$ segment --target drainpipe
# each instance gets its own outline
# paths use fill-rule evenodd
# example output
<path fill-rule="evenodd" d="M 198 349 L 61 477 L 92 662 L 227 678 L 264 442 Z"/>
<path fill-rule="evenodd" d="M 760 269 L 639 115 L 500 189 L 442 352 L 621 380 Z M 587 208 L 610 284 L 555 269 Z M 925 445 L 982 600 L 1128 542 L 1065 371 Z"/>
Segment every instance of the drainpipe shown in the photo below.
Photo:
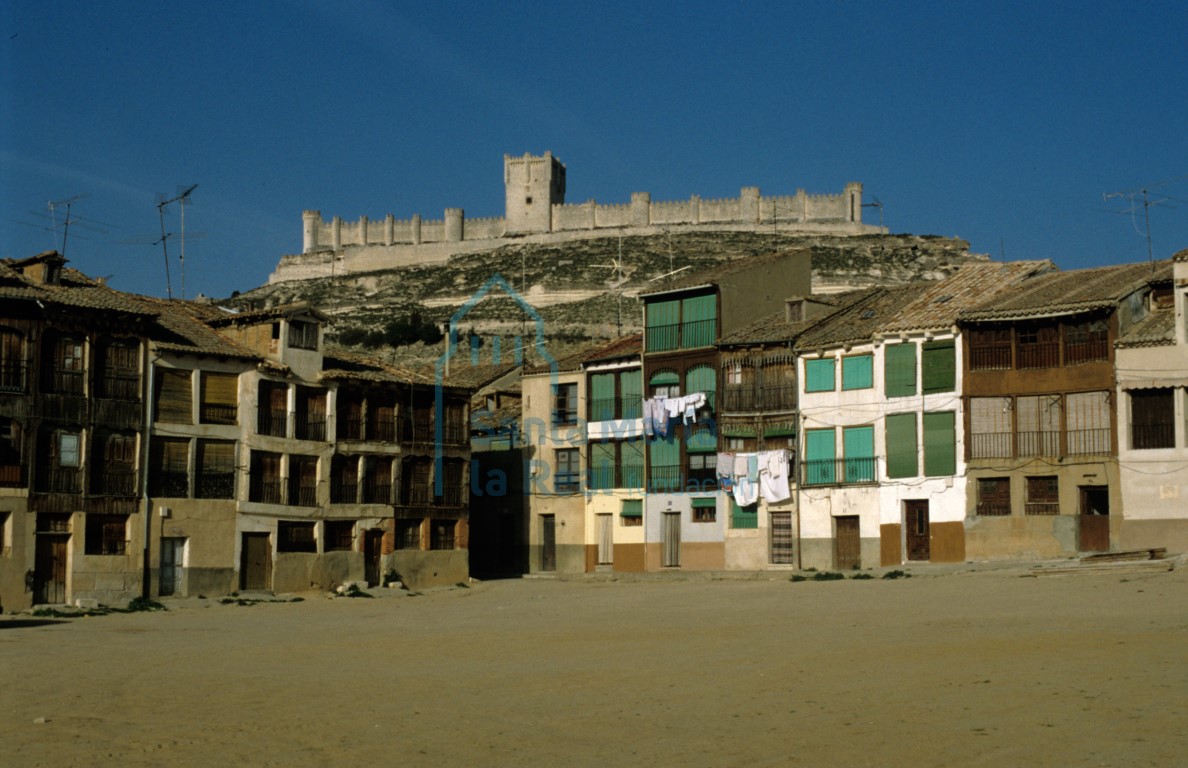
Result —
<path fill-rule="evenodd" d="M 144 404 L 144 417 L 142 425 L 141 478 L 140 478 L 143 515 L 142 582 L 141 597 L 146 600 L 150 598 L 151 588 L 151 565 L 150 560 L 152 521 L 151 506 L 148 493 L 148 481 L 150 456 L 149 449 L 151 426 L 152 406 L 154 394 L 155 372 L 155 359 L 150 360 L 148 346 L 146 342 L 144 373 L 146 380 L 146 396 Z"/>

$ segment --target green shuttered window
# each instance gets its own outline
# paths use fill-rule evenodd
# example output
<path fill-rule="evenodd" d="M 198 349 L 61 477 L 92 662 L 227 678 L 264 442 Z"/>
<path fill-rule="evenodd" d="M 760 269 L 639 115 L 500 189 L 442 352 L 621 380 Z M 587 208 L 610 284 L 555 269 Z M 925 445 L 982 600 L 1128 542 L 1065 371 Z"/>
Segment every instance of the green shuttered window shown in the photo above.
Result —
<path fill-rule="evenodd" d="M 624 499 L 621 503 L 621 517 L 641 518 L 643 514 L 643 499 Z"/>
<path fill-rule="evenodd" d="M 806 483 L 811 484 L 827 484 L 835 482 L 836 477 L 835 456 L 835 433 L 833 429 L 806 430 L 805 437 L 805 463 Z"/>
<path fill-rule="evenodd" d="M 806 392 L 817 392 L 830 391 L 834 389 L 834 358 L 824 358 L 822 359 L 810 359 L 805 361 L 805 374 Z"/>
<path fill-rule="evenodd" d="M 922 376 L 923 392 L 927 394 L 953 391 L 955 387 L 955 348 L 953 340 L 928 342 L 923 345 L 922 360 Z"/>
<path fill-rule="evenodd" d="M 681 303 L 682 324 L 681 333 L 681 348 L 689 348 L 707 346 L 714 344 L 716 333 L 716 295 L 711 294 L 683 299 Z"/>
<path fill-rule="evenodd" d="M 954 475 L 956 471 L 955 430 L 955 412 L 940 412 L 938 413 L 924 413 L 923 418 L 924 446 L 924 468 L 926 476 Z"/>
<path fill-rule="evenodd" d="M 904 478 L 917 476 L 919 471 L 917 433 L 917 419 L 915 413 L 887 415 L 886 423 L 887 478 Z"/>
<path fill-rule="evenodd" d="M 842 390 L 848 390 L 865 389 L 873 387 L 873 356 L 869 354 L 843 357 L 842 362 Z"/>
<path fill-rule="evenodd" d="M 740 507 L 731 496 L 731 528 L 736 529 L 754 529 L 758 528 L 758 503 L 744 507 Z"/>
<path fill-rule="evenodd" d="M 849 427 L 843 429 L 843 444 L 845 471 L 845 483 L 869 482 L 875 480 L 875 472 L 873 427 L 869 426 Z"/>
<path fill-rule="evenodd" d="M 680 318 L 680 300 L 671 300 L 667 301 L 651 302 L 646 305 L 646 336 L 645 341 L 647 351 L 651 352 L 677 349 Z"/>
<path fill-rule="evenodd" d="M 615 419 L 615 374 L 611 373 L 591 375 L 590 412 L 590 421 L 602 421 Z"/>
<path fill-rule="evenodd" d="M 622 400 L 621 418 L 628 419 L 640 418 L 642 414 L 643 389 L 642 384 L 642 371 L 638 369 L 620 372 L 619 377 L 620 396 Z"/>
<path fill-rule="evenodd" d="M 889 345 L 885 348 L 885 385 L 887 398 L 909 396 L 916 394 L 916 345 L 912 343 Z"/>

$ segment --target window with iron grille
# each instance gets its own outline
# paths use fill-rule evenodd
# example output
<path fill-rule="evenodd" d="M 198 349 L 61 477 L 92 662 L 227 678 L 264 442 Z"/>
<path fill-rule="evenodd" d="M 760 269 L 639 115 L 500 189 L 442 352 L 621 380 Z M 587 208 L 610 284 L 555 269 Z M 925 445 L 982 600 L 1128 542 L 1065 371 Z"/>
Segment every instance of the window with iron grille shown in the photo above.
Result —
<path fill-rule="evenodd" d="M 395 519 L 395 540 L 394 544 L 396 549 L 413 550 L 421 550 L 421 537 L 422 519 Z"/>
<path fill-rule="evenodd" d="M 317 388 L 298 386 L 296 392 L 295 437 L 300 440 L 321 441 L 326 440 L 326 423 L 327 419 L 326 390 Z"/>
<path fill-rule="evenodd" d="M 155 379 L 155 420 L 159 422 L 189 424 L 193 424 L 192 403 L 192 370 L 157 368 Z"/>
<path fill-rule="evenodd" d="M 289 330 L 289 346 L 294 348 L 312 350 L 318 350 L 318 335 L 319 327 L 316 323 L 294 320 L 290 320 L 288 324 Z"/>
<path fill-rule="evenodd" d="M 580 454 L 579 449 L 572 448 L 555 450 L 554 492 L 559 493 L 573 493 L 581 490 L 581 477 Z"/>
<path fill-rule="evenodd" d="M 991 478 L 978 478 L 977 483 L 976 514 L 980 516 L 1007 516 L 1011 515 L 1010 482 L 1009 477 L 993 477 Z"/>
<path fill-rule="evenodd" d="M 1130 403 L 1130 424 L 1131 446 L 1135 450 L 1169 448 L 1175 448 L 1174 407 L 1174 390 L 1169 387 L 1128 391 Z"/>
<path fill-rule="evenodd" d="M 199 416 L 200 423 L 206 424 L 237 425 L 238 398 L 238 376 L 234 374 L 202 371 L 200 375 L 200 393 Z"/>
<path fill-rule="evenodd" d="M 1025 511 L 1026 515 L 1059 515 L 1059 485 L 1057 476 L 1028 476 L 1026 480 L 1026 490 Z"/>
<path fill-rule="evenodd" d="M 431 524 L 431 534 L 430 549 L 435 550 L 451 550 L 455 548 L 455 533 L 457 521 L 453 520 L 432 519 Z"/>
<path fill-rule="evenodd" d="M 150 468 L 149 481 L 150 495 L 155 497 L 174 498 L 187 498 L 189 494 L 189 440 L 176 438 L 154 438 L 150 444 Z"/>
<path fill-rule="evenodd" d="M 337 400 L 336 423 L 337 438 L 341 440 L 350 439 L 358 440 L 363 438 L 362 403 L 362 398 L 359 393 L 340 389 Z"/>
<path fill-rule="evenodd" d="M 195 490 L 195 497 L 206 499 L 232 499 L 235 495 L 235 443 L 231 441 L 221 441 L 200 439 L 197 443 Z"/>
<path fill-rule="evenodd" d="M 464 461 L 447 459 L 442 461 L 442 495 L 440 499 L 440 504 L 448 506 L 459 506 L 463 504 L 465 487 L 463 482 L 464 470 Z"/>
<path fill-rule="evenodd" d="M 288 504 L 295 506 L 313 507 L 317 505 L 317 457 L 292 455 L 289 459 L 289 493 Z"/>
<path fill-rule="evenodd" d="M 358 499 L 359 473 L 358 469 L 360 460 L 358 456 L 335 455 L 331 459 L 331 503 L 357 503 Z"/>
<path fill-rule="evenodd" d="M 372 457 L 365 460 L 362 499 L 363 503 L 374 503 L 391 504 L 393 459 L 386 457 Z"/>
<path fill-rule="evenodd" d="M 278 521 L 278 532 L 277 551 L 283 553 L 317 553 L 317 545 L 314 522 L 298 521 L 283 521 Z"/>
<path fill-rule="evenodd" d="M 287 383 L 262 380 L 259 383 L 257 405 L 257 432 L 262 435 L 285 437 L 287 433 L 288 409 L 288 387 Z"/>
<path fill-rule="evenodd" d="M 354 520 L 327 520 L 324 524 L 325 530 L 324 551 L 352 551 L 354 543 L 354 533 L 356 524 Z"/>
<path fill-rule="evenodd" d="M 577 423 L 578 396 L 576 383 L 554 384 L 553 419 L 553 425 L 571 425 Z"/>
<path fill-rule="evenodd" d="M 402 465 L 401 490 L 401 504 L 408 505 L 431 504 L 434 489 L 430 479 L 430 474 L 432 467 L 432 461 L 427 459 L 405 459 Z"/>
<path fill-rule="evenodd" d="M 263 503 L 282 504 L 281 454 L 253 450 L 251 454 L 249 492 L 249 501 Z"/>
<path fill-rule="evenodd" d="M 127 548 L 127 515 L 87 514 L 85 528 L 85 555 L 125 555 Z"/>

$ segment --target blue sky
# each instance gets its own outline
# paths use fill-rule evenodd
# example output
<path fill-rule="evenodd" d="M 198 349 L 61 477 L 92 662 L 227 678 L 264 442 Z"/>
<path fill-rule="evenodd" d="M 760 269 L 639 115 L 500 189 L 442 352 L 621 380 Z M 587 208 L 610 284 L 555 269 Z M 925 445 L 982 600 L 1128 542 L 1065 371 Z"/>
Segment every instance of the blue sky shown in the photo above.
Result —
<path fill-rule="evenodd" d="M 502 155 L 551 150 L 568 166 L 567 202 L 626 203 L 632 191 L 649 191 L 653 200 L 734 197 L 742 186 L 759 186 L 764 194 L 839 193 L 847 181 L 862 181 L 867 199 L 878 198 L 891 231 L 956 236 L 998 259 L 1050 258 L 1066 269 L 1147 259 L 1142 209 L 1132 221 L 1129 197 L 1103 199 L 1103 194 L 1148 189 L 1154 256 L 1160 259 L 1188 246 L 1188 10 L 1184 3 L 930 3 L 903 10 L 890 3 L 723 3 L 231 2 L 181 3 L 5 0 L 0 18 L 0 256 L 20 258 L 57 246 L 46 203 L 76 197 L 66 255 L 72 265 L 125 290 L 164 296 L 167 287 L 156 201 L 198 183 L 186 213 L 186 293 L 225 296 L 263 283 L 281 255 L 301 250 L 301 211 L 318 208 L 326 218 L 441 217 L 446 207 L 463 207 L 468 218 L 503 214 Z M 180 296 L 177 236 L 169 240 L 173 292 Z M 180 231 L 176 204 L 166 209 L 166 231 Z"/>

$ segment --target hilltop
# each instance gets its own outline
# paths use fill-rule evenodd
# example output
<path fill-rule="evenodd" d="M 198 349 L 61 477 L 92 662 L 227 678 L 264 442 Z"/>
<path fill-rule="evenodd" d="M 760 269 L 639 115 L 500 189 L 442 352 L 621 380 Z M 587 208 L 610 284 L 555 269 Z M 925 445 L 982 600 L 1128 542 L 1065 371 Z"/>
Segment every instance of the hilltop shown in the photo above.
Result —
<path fill-rule="evenodd" d="M 857 287 L 940 279 L 967 261 L 988 258 L 970 253 L 968 242 L 954 238 L 900 234 L 844 236 L 749 232 L 676 232 L 667 234 L 595 238 L 554 244 L 520 243 L 503 245 L 488 251 L 455 255 L 444 263 L 415 265 L 329 277 L 319 277 L 266 285 L 230 298 L 230 305 L 255 308 L 307 300 L 332 317 L 332 335 L 381 330 L 390 321 L 417 312 L 424 321 L 442 325 L 492 274 L 500 273 L 544 317 L 550 343 L 581 342 L 639 330 L 642 318 L 637 294 L 662 287 L 667 275 L 679 269 L 681 276 L 728 261 L 784 250 L 807 249 L 812 255 L 814 293 L 829 293 Z M 510 299 L 492 298 L 468 313 L 463 332 L 497 333 L 520 321 L 520 313 L 511 314 Z M 392 352 L 394 358 L 431 358 L 437 354 L 419 344 Z M 614 259 L 622 265 L 622 281 L 612 266 Z"/>

